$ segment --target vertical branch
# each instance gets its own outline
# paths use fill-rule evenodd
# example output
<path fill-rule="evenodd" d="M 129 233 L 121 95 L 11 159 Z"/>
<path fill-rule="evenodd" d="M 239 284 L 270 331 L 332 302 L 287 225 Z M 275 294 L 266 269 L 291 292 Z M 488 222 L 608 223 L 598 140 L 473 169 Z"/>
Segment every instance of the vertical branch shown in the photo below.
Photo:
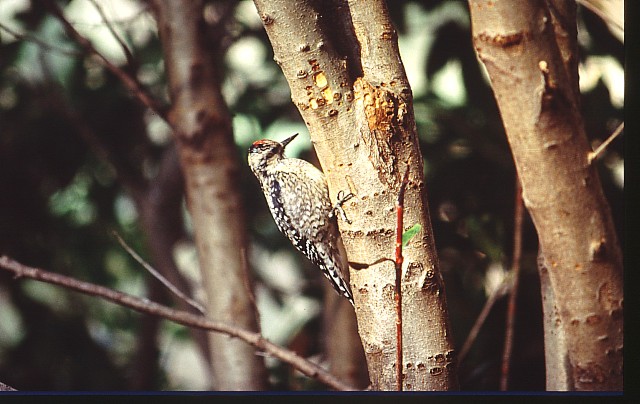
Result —
<path fill-rule="evenodd" d="M 402 61 L 399 56 L 399 51 L 397 37 L 397 32 L 390 18 L 385 0 L 373 0 L 369 1 L 355 0 L 348 0 L 355 34 L 360 44 L 360 59 L 364 78 L 375 85 L 384 83 L 390 86 L 392 91 L 407 94 L 411 93 L 410 87 Z"/>
<path fill-rule="evenodd" d="M 221 93 L 220 76 L 214 57 L 220 50 L 220 37 L 207 38 L 202 1 L 157 0 L 152 2 L 158 25 L 158 29 L 163 51 L 172 106 L 170 115 L 185 181 L 188 208 L 192 218 L 194 235 L 202 277 L 207 296 L 207 314 L 210 318 L 231 323 L 250 330 L 258 330 L 258 323 L 251 297 L 252 291 L 248 282 L 244 257 L 247 242 L 243 211 L 237 178 L 240 165 L 236 154 L 230 115 Z M 212 333 L 209 337 L 214 388 L 224 390 L 260 390 L 266 388 L 266 373 L 263 359 L 239 341 Z"/>
<path fill-rule="evenodd" d="M 508 386 L 509 374 L 514 334 L 516 307 L 518 290 L 520 266 L 522 247 L 522 228 L 524 213 L 524 206 L 522 198 L 522 191 L 519 179 L 516 177 L 516 191 L 515 200 L 513 245 L 512 264 L 511 274 L 512 282 L 511 292 L 509 296 L 505 332 L 505 338 L 501 370 L 500 391 L 506 391 Z"/>
<path fill-rule="evenodd" d="M 548 265 L 548 275 L 563 332 L 567 334 L 568 361 L 573 379 L 571 390 L 621 390 L 623 386 L 623 299 L 622 254 L 612 216 L 597 171 L 588 159 L 591 150 L 580 112 L 574 63 L 565 57 L 577 48 L 577 33 L 572 23 L 559 28 L 553 25 L 572 13 L 567 9 L 551 16 L 548 1 L 499 2 L 484 0 L 469 0 L 474 45 L 479 58 L 487 69 L 523 189 L 523 199 L 537 231 L 541 252 Z M 563 32 L 567 35 L 560 41 L 556 38 Z"/>
<path fill-rule="evenodd" d="M 403 361 L 402 332 L 402 291 L 401 287 L 402 275 L 402 266 L 404 259 L 402 253 L 402 240 L 404 225 L 403 226 L 404 198 L 406 187 L 408 182 L 409 168 L 408 164 L 404 175 L 398 195 L 396 208 L 397 218 L 396 236 L 395 257 L 395 290 L 394 297 L 396 312 L 396 339 L 397 343 L 396 358 L 396 375 L 397 391 L 403 391 Z"/>

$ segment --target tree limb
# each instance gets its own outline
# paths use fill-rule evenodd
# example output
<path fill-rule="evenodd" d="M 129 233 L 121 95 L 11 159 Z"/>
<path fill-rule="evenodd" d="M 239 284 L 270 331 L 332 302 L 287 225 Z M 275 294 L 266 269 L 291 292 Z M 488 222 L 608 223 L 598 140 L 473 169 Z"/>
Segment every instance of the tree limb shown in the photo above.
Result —
<path fill-rule="evenodd" d="M 299 356 L 293 352 L 271 342 L 263 338 L 261 334 L 248 331 L 225 323 L 212 321 L 204 317 L 187 312 L 173 309 L 148 300 L 140 298 L 108 288 L 44 270 L 27 266 L 3 255 L 0 259 L 0 267 L 14 273 L 16 278 L 28 278 L 64 287 L 87 295 L 99 297 L 103 299 L 139 312 L 158 316 L 185 326 L 221 333 L 237 338 L 272 356 L 289 364 L 307 376 L 314 378 L 337 390 L 346 391 L 355 389 L 339 380 L 319 366 Z"/>
<path fill-rule="evenodd" d="M 389 254 L 388 247 L 395 244 L 396 221 L 393 213 L 404 170 L 402 162 L 411 161 L 403 215 L 407 222 L 421 224 L 420 239 L 403 250 L 403 357 L 404 389 L 409 390 L 457 390 L 457 373 L 454 347 L 448 320 L 444 286 L 439 269 L 430 220 L 411 94 L 397 48 L 397 37 L 383 1 L 375 2 L 335 0 L 328 2 L 297 0 L 294 7 L 290 0 L 253 0 L 274 49 L 274 58 L 281 68 L 291 89 L 291 96 L 309 130 L 310 136 L 327 181 L 331 199 L 335 200 L 339 191 L 348 191 L 357 196 L 344 206 L 354 223 L 339 222 L 339 226 L 349 262 L 365 264 L 350 267 L 350 282 L 354 295 L 359 334 L 365 351 L 372 390 L 395 390 L 397 386 L 396 361 L 396 314 L 393 290 L 395 285 L 393 260 L 381 259 Z"/>
<path fill-rule="evenodd" d="M 45 0 L 45 4 L 47 8 L 62 24 L 69 37 L 79 44 L 87 53 L 96 56 L 99 62 L 121 80 L 121 81 L 144 105 L 152 110 L 170 124 L 167 114 L 166 108 L 150 95 L 147 92 L 139 81 L 111 62 L 95 48 L 91 42 L 79 33 L 71 23 L 66 18 L 63 12 L 55 1 L 51 0 Z"/>
<path fill-rule="evenodd" d="M 571 371 L 571 390 L 603 390 L 618 391 L 623 389 L 623 259 L 612 215 L 596 169 L 588 160 L 591 150 L 580 111 L 577 72 L 565 58 L 567 51 L 575 52 L 577 48 L 577 31 L 569 25 L 560 29 L 553 26 L 560 21 L 552 17 L 548 1 L 501 2 L 469 0 L 473 40 L 479 58 L 487 69 L 523 189 L 523 199 L 538 233 L 540 250 L 547 264 L 549 280 L 555 302 L 549 304 L 558 310 L 562 333 L 566 334 L 568 361 Z M 575 19 L 575 7 L 556 14 L 564 19 Z M 560 41 L 558 37 L 566 28 L 570 29 Z"/>
<path fill-rule="evenodd" d="M 116 238 L 121 246 L 144 268 L 154 277 L 158 280 L 169 290 L 175 295 L 197 310 L 202 314 L 206 313 L 204 306 L 188 296 L 157 271 L 148 263 L 131 247 L 125 241 L 116 231 L 111 232 Z"/>
<path fill-rule="evenodd" d="M 512 353 L 514 335 L 516 308 L 518 289 L 521 257 L 522 253 L 522 232 L 524 213 L 524 206 L 522 200 L 522 190 L 519 180 L 516 175 L 516 189 L 514 219 L 514 226 L 512 264 L 511 275 L 512 281 L 512 285 L 509 296 L 505 329 L 505 338 L 502 361 L 500 387 L 500 391 L 507 391 L 509 378 L 510 364 Z"/>

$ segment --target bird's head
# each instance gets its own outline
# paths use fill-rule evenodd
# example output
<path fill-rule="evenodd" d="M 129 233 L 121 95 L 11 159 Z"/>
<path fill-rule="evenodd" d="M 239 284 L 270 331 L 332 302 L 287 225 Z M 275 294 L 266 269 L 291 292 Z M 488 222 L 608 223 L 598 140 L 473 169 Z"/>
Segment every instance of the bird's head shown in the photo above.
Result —
<path fill-rule="evenodd" d="M 248 151 L 248 163 L 253 172 L 257 174 L 262 171 L 263 171 L 270 165 L 283 158 L 285 147 L 299 134 L 297 133 L 280 142 L 277 142 L 272 140 L 266 139 L 255 141 L 250 147 Z"/>

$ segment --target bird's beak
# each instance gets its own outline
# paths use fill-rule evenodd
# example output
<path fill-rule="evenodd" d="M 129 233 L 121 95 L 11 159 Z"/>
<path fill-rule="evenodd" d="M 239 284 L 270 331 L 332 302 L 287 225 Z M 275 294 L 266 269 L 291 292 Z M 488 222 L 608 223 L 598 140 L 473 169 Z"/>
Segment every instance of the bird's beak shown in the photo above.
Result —
<path fill-rule="evenodd" d="M 293 135 L 286 139 L 281 142 L 283 149 L 297 136 L 298 136 L 299 133 L 297 133 Z"/>

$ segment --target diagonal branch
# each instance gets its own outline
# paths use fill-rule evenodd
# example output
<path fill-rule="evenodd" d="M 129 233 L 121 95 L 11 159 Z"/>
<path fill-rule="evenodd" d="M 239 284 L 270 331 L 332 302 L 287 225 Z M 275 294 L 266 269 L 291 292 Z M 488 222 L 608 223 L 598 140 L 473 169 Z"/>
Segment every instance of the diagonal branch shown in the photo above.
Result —
<path fill-rule="evenodd" d="M 206 311 L 203 305 L 186 295 L 148 263 L 134 250 L 126 242 L 116 231 L 111 232 L 116 238 L 122 247 L 141 265 L 175 295 L 196 309 L 202 314 L 206 314 Z"/>
<path fill-rule="evenodd" d="M 93 5 L 96 9 L 100 15 L 103 21 L 112 35 L 116 40 L 121 47 L 124 53 L 126 58 L 129 65 L 133 65 L 134 61 L 133 55 L 130 49 L 123 40 L 118 34 L 108 18 L 107 17 L 103 9 L 100 5 L 96 0 L 90 0 Z"/>
<path fill-rule="evenodd" d="M 337 390 L 345 391 L 356 389 L 339 380 L 318 365 L 309 361 L 290 351 L 263 338 L 261 334 L 252 332 L 224 323 L 212 321 L 205 317 L 183 311 L 172 309 L 149 300 L 140 298 L 111 289 L 40 269 L 24 265 L 6 256 L 1 256 L 0 261 L 0 267 L 14 273 L 16 278 L 24 277 L 60 286 L 92 296 L 96 296 L 106 300 L 139 312 L 158 316 L 186 326 L 221 333 L 237 338 L 274 357 L 291 365 L 307 376 L 315 378 L 328 386 Z"/>
<path fill-rule="evenodd" d="M 60 21 L 69 37 L 75 41 L 88 53 L 96 56 L 99 62 L 119 79 L 144 105 L 155 112 L 167 122 L 169 122 L 168 118 L 167 109 L 151 96 L 147 92 L 139 81 L 111 62 L 95 48 L 91 42 L 79 33 L 71 23 L 67 20 L 58 4 L 53 0 L 45 0 L 44 2 L 47 9 Z"/>
<path fill-rule="evenodd" d="M 621 134 L 624 128 L 624 122 L 622 122 L 610 136 L 599 146 L 592 152 L 588 153 L 588 162 L 591 164 L 608 146 L 615 138 Z"/>
<path fill-rule="evenodd" d="M 72 49 L 68 49 L 48 43 L 34 35 L 27 33 L 21 33 L 14 30 L 8 26 L 0 22 L 0 29 L 5 31 L 17 40 L 23 40 L 31 42 L 37 45 L 46 50 L 50 51 L 54 51 L 59 53 L 63 55 L 76 57 L 81 54 L 77 51 Z"/>
<path fill-rule="evenodd" d="M 496 302 L 508 292 L 511 287 L 511 280 L 510 275 L 507 275 L 501 284 L 495 288 L 487 299 L 480 313 L 476 319 L 458 355 L 458 359 L 459 363 L 463 363 L 478 335 L 480 330 L 485 323 L 486 320 Z"/>

